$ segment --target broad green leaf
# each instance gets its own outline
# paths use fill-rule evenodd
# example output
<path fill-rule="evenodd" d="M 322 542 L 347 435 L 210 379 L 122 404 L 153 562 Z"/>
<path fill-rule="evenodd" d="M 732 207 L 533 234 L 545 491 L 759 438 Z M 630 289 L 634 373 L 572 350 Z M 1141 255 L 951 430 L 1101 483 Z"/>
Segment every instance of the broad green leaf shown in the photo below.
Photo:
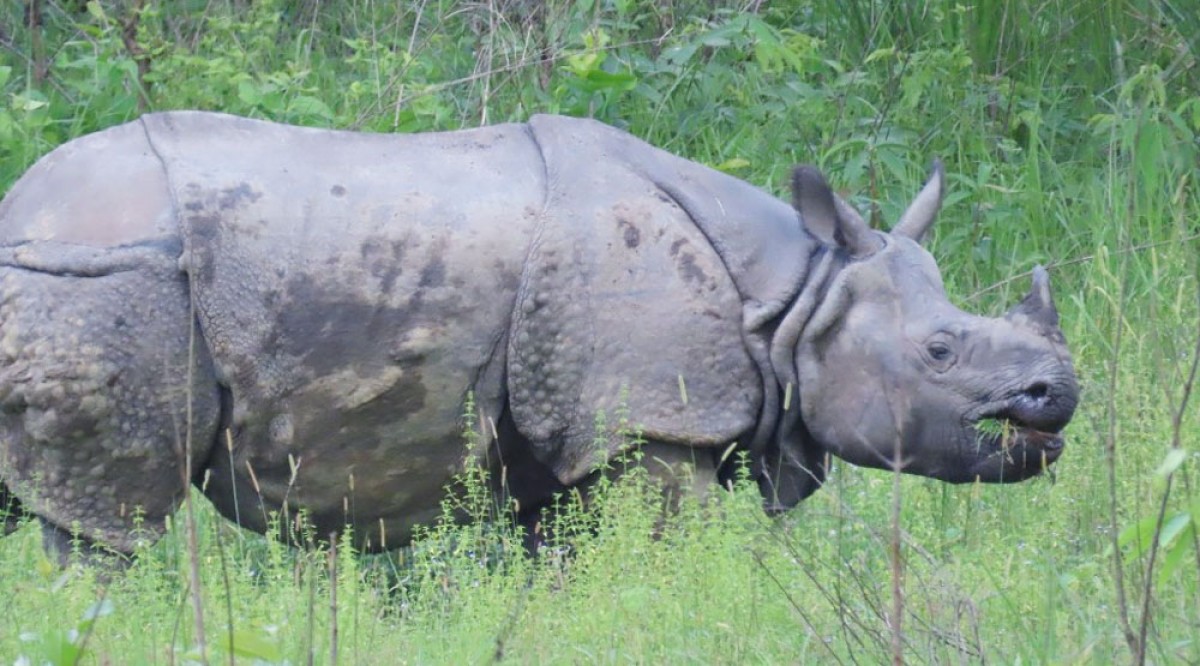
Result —
<path fill-rule="evenodd" d="M 1184 528 L 1191 524 L 1193 517 L 1187 512 L 1179 512 L 1165 522 L 1160 532 L 1158 542 L 1161 547 L 1168 547 Z"/>
<path fill-rule="evenodd" d="M 1148 552 L 1148 548 L 1154 537 L 1154 530 L 1158 516 L 1152 513 L 1123 529 L 1119 535 L 1117 542 L 1120 547 L 1131 547 L 1134 555 L 1139 556 Z"/>
<path fill-rule="evenodd" d="M 713 166 L 718 170 L 726 172 L 731 172 L 743 169 L 749 167 L 751 164 L 749 160 L 739 157 L 733 157 Z"/>
<path fill-rule="evenodd" d="M 326 120 L 332 120 L 334 114 L 328 105 L 324 102 L 314 97 L 306 95 L 301 95 L 291 100 L 288 106 L 289 113 L 305 116 L 314 116 Z"/>
<path fill-rule="evenodd" d="M 866 64 L 874 63 L 874 61 L 886 58 L 893 58 L 896 54 L 895 48 L 882 48 L 874 51 L 868 55 L 864 62 Z"/>
<path fill-rule="evenodd" d="M 81 632 L 87 632 L 97 619 L 110 615 L 114 612 L 115 607 L 111 600 L 105 599 L 95 603 L 86 610 L 80 622 L 77 626 L 77 630 Z"/>
<path fill-rule="evenodd" d="M 112 601 L 108 599 L 104 599 L 94 604 L 85 611 L 83 618 L 84 620 L 93 621 L 96 619 L 110 615 L 115 611 L 115 606 Z"/>
<path fill-rule="evenodd" d="M 261 93 L 251 80 L 243 80 L 238 83 L 237 90 L 238 99 L 249 105 L 257 105 L 261 99 Z"/>
<path fill-rule="evenodd" d="M 1187 457 L 1187 450 L 1180 448 L 1174 448 L 1167 453 L 1160 467 L 1156 470 L 1155 475 L 1159 477 L 1166 477 L 1174 473 L 1180 467 Z"/>
<path fill-rule="evenodd" d="M 232 650 L 233 654 L 237 656 L 253 658 L 271 662 L 278 662 L 282 660 L 282 652 L 277 642 L 260 631 L 244 629 L 235 629 L 233 633 Z"/>
<path fill-rule="evenodd" d="M 1189 521 L 1185 527 L 1178 534 L 1174 542 L 1166 549 L 1161 566 L 1158 573 L 1158 581 L 1160 585 L 1164 585 L 1183 561 L 1185 556 L 1194 548 L 1195 540 L 1195 521 Z"/>
<path fill-rule="evenodd" d="M 688 62 L 694 55 L 701 45 L 697 42 L 692 43 L 667 47 L 662 53 L 660 57 L 663 62 L 675 66 L 679 66 Z"/>
<path fill-rule="evenodd" d="M 93 0 L 86 3 L 86 9 L 89 14 L 100 21 L 107 21 L 107 17 L 101 3 L 95 0 Z"/>
<path fill-rule="evenodd" d="M 11 105 L 14 110 L 20 111 L 28 113 L 48 106 L 48 102 L 42 94 L 35 90 L 30 90 L 23 94 L 17 94 L 13 95 Z"/>
<path fill-rule="evenodd" d="M 587 72 L 585 76 L 580 77 L 579 87 L 588 92 L 599 92 L 607 90 L 624 91 L 632 90 L 637 85 L 637 77 L 627 72 L 610 73 L 603 70 L 595 69 Z"/>

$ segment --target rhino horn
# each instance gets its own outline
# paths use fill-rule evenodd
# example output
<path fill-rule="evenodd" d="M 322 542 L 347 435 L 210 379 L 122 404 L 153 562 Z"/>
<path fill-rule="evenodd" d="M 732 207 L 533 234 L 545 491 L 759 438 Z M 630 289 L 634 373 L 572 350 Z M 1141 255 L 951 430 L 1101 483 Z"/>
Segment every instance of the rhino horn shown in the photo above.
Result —
<path fill-rule="evenodd" d="M 891 232 L 893 235 L 906 237 L 920 243 L 934 221 L 941 206 L 944 184 L 944 170 L 940 160 L 935 159 L 932 166 L 930 175 L 926 183 L 909 206 Z"/>
<path fill-rule="evenodd" d="M 821 173 L 817 168 L 805 165 L 796 167 L 792 180 L 793 205 L 800 214 L 805 227 L 825 244 L 842 246 L 854 257 L 866 257 L 882 248 L 883 242 L 870 228 L 856 210 L 834 193 Z"/>
<path fill-rule="evenodd" d="M 1056 307 L 1051 293 L 1048 273 L 1044 267 L 1037 265 L 1032 272 L 1032 282 L 1030 291 L 1022 300 L 1007 313 L 1006 318 L 1015 322 L 1029 322 L 1044 331 L 1056 329 L 1060 323 Z"/>

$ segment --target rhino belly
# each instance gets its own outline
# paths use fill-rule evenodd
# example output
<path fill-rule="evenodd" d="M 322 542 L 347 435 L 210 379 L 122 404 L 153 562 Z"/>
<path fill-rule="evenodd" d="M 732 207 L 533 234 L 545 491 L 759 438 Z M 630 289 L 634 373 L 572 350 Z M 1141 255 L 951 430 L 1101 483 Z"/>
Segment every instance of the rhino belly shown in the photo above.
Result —
<path fill-rule="evenodd" d="M 462 466 L 466 451 L 461 426 L 465 399 L 474 390 L 479 404 L 496 413 L 503 398 L 500 382 L 478 381 L 499 363 L 527 249 L 541 214 L 545 172 L 536 146 L 522 126 L 503 126 L 449 134 L 389 136 L 302 129 L 211 114 L 182 113 L 146 118 L 151 138 L 166 163 L 184 234 L 184 259 L 204 335 L 222 384 L 227 387 L 228 436 L 211 461 L 208 493 L 222 510 L 249 526 L 263 528 L 270 512 L 284 506 L 304 510 L 323 533 L 354 523 L 359 537 L 400 545 L 414 524 L 436 516 L 444 485 Z"/>

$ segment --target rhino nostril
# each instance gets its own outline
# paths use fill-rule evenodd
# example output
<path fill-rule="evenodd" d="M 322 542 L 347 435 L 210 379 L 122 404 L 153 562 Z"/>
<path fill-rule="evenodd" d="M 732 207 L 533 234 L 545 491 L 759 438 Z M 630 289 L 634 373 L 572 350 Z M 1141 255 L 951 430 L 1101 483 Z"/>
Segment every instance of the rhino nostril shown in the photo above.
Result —
<path fill-rule="evenodd" d="M 1029 386 L 1023 393 L 1024 396 L 1035 400 L 1043 400 L 1049 395 L 1049 386 L 1044 382 L 1039 381 Z"/>

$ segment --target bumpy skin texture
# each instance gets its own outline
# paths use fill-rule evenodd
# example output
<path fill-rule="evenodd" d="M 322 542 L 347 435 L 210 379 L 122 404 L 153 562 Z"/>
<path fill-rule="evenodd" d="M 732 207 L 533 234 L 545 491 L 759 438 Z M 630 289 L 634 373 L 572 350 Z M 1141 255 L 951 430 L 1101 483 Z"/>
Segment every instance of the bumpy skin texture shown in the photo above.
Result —
<path fill-rule="evenodd" d="M 597 122 L 552 117 L 458 133 L 388 136 L 303 129 L 207 113 L 162 113 L 70 143 L 45 158 L 9 193 L 0 217 L 0 302 L 3 481 L 42 519 L 128 551 L 133 506 L 151 536 L 180 498 L 189 342 L 194 353 L 192 439 L 195 477 L 222 512 L 252 529 L 266 530 L 266 514 L 286 504 L 304 509 L 322 534 L 351 522 L 370 543 L 402 544 L 414 525 L 437 516 L 443 486 L 462 466 L 461 413 L 471 390 L 485 419 L 510 419 L 526 465 L 542 465 L 557 484 L 576 484 L 613 450 L 595 450 L 594 413 L 628 404 L 630 418 L 655 439 L 704 447 L 725 446 L 758 425 L 764 390 L 765 338 L 744 322 L 765 322 L 778 313 L 798 288 L 811 242 L 788 206 L 744 183 L 667 154 Z"/>

